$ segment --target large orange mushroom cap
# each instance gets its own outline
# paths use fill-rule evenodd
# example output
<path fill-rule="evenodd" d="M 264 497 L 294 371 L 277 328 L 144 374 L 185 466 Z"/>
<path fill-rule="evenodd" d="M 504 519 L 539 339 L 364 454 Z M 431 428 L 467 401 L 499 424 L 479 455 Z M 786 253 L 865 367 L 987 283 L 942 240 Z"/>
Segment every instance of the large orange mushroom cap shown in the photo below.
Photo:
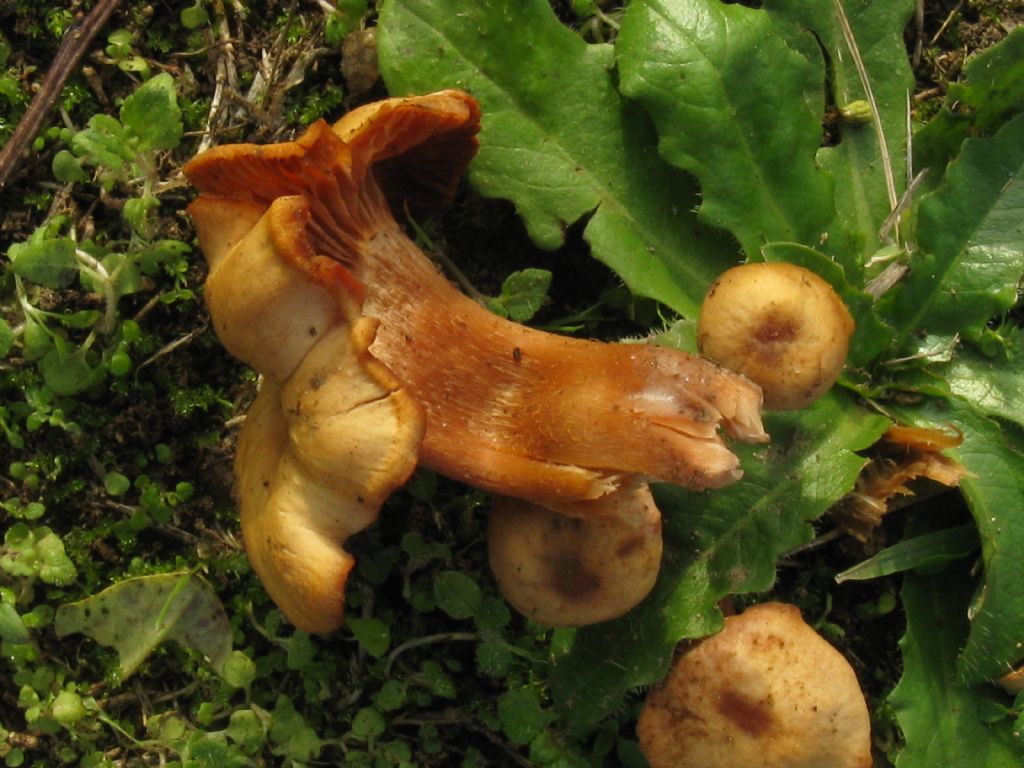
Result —
<path fill-rule="evenodd" d="M 870 768 L 872 764 L 869 714 L 854 671 L 841 654 L 804 622 L 797 607 L 780 603 L 765 603 L 725 619 L 725 626 L 718 634 L 705 639 L 679 657 L 665 682 L 649 694 L 636 726 L 641 748 L 652 768 Z"/>

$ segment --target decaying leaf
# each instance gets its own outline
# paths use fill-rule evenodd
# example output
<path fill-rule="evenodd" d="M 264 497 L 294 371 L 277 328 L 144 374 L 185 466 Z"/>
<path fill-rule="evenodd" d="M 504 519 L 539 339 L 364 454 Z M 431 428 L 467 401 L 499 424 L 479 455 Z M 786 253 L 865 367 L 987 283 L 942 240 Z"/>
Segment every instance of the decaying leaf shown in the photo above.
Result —
<path fill-rule="evenodd" d="M 921 489 L 921 479 L 949 487 L 956 487 L 969 473 L 958 461 L 940 452 L 960 445 L 963 435 L 936 429 L 893 425 L 874 448 L 876 453 L 862 471 L 853 490 L 839 502 L 833 512 L 834 519 L 845 532 L 864 542 L 869 541 L 887 513 L 908 503 Z"/>
<path fill-rule="evenodd" d="M 175 572 L 127 579 L 81 601 L 61 606 L 56 612 L 55 628 L 59 637 L 81 632 L 103 646 L 115 649 L 119 656 L 119 674 L 122 681 L 134 672 L 164 640 L 173 640 L 204 655 L 215 670 L 221 670 L 232 650 L 231 631 L 225 611 L 213 588 L 204 580 L 190 573 Z"/>

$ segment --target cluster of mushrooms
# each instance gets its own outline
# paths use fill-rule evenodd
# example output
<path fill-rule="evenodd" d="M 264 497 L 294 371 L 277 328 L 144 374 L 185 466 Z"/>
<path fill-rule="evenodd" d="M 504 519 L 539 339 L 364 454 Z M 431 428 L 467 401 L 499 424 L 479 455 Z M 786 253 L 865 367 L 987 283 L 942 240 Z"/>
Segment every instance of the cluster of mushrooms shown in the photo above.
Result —
<path fill-rule="evenodd" d="M 661 557 L 661 519 L 647 483 L 668 481 L 694 490 L 718 488 L 741 477 L 737 459 L 722 439 L 765 442 L 760 408 L 800 407 L 829 388 L 843 365 L 853 320 L 829 286 L 808 271 L 785 264 L 754 264 L 727 271 L 710 290 L 699 323 L 700 356 L 654 345 L 605 343 L 550 334 L 502 319 L 456 289 L 405 233 L 395 214 L 422 216 L 449 199 L 476 149 L 481 113 L 473 97 L 451 89 L 423 96 L 389 99 L 355 109 L 332 126 L 319 120 L 294 141 L 269 145 L 227 145 L 207 151 L 188 163 L 185 174 L 200 193 L 189 209 L 209 270 L 204 292 L 217 335 L 228 350 L 261 374 L 261 386 L 239 436 L 234 469 L 243 537 L 250 563 L 275 603 L 295 626 L 316 634 L 332 631 L 343 623 L 346 581 L 355 561 L 343 547 L 348 538 L 373 523 L 383 502 L 419 465 L 493 494 L 488 533 L 489 561 L 500 588 L 512 606 L 533 620 L 553 626 L 581 626 L 620 616 L 643 599 L 655 583 Z M 767 618 L 764 610 L 752 608 L 683 657 L 665 686 L 652 695 L 638 729 L 641 737 L 665 716 L 681 728 L 710 723 L 691 694 L 685 705 L 665 704 L 680 678 L 715 674 L 704 657 L 738 631 L 731 653 Z M 789 657 L 745 668 L 735 696 L 710 702 L 726 720 L 740 714 L 755 751 L 759 735 L 774 729 L 778 691 L 789 682 L 758 678 L 794 665 Z M 855 740 L 865 738 L 866 726 L 844 724 L 864 703 L 852 671 L 836 674 L 815 660 L 812 669 L 828 675 L 820 697 L 845 674 L 856 694 L 845 708 L 827 710 Z M 651 766 L 723 765 L 739 761 L 692 758 L 645 743 Z M 757 280 L 764 306 L 736 300 L 737 284 Z M 795 761 L 787 752 L 785 766 L 860 766 L 861 762 Z M 807 335 L 823 343 L 825 351 L 811 351 Z M 803 623 L 786 608 L 781 621 Z M 807 712 L 827 708 L 811 697 Z"/>

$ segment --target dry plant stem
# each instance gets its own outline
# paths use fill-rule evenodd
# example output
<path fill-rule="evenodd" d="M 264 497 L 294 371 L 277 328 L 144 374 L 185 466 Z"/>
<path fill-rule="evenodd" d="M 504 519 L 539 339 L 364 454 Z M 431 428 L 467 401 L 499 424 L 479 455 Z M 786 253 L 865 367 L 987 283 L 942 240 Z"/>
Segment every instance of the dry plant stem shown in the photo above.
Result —
<path fill-rule="evenodd" d="M 887 141 L 871 83 L 853 31 L 842 4 L 842 0 L 833 0 L 838 20 L 846 42 L 854 61 L 861 83 L 872 109 L 872 121 L 876 132 L 891 210 L 895 210 L 899 202 L 895 186 L 894 174 L 891 157 L 888 150 Z"/>
<path fill-rule="evenodd" d="M 58 51 L 39 88 L 11 137 L 0 150 L 0 191 L 5 187 L 23 153 L 35 138 L 69 76 L 74 72 L 77 65 L 92 41 L 108 20 L 121 0 L 99 0 L 84 20 L 66 32 Z"/>

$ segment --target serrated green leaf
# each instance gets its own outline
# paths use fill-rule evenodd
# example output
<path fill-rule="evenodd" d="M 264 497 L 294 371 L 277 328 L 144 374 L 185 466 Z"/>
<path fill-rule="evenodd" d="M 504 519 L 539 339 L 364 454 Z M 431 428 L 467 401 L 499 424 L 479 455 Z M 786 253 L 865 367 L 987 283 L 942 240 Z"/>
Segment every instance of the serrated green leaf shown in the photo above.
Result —
<path fill-rule="evenodd" d="M 1019 512 L 1024 509 L 1024 446 L 1017 433 L 1003 429 L 995 422 L 963 408 L 956 416 L 956 422 L 964 432 L 963 444 L 953 453 L 972 475 L 961 482 L 961 489 L 977 525 L 981 539 L 984 582 L 981 593 L 974 604 L 969 636 L 958 661 L 958 672 L 965 681 L 980 682 L 1000 676 L 1024 658 L 1020 643 L 1024 635 L 1024 560 L 1019 553 L 1024 552 L 1024 519 Z"/>
<path fill-rule="evenodd" d="M 33 238 L 27 242 L 13 245 L 9 248 L 8 253 L 13 271 L 19 276 L 32 282 L 56 290 L 67 288 L 73 281 L 77 272 L 77 263 L 75 257 L 75 242 L 67 238 L 43 238 Z"/>
<path fill-rule="evenodd" d="M 967 345 L 960 346 L 949 364 L 938 369 L 952 392 L 968 402 L 981 413 L 1014 422 L 1024 428 L 1024 330 L 1009 327 L 1004 333 L 1005 346 L 992 356 L 981 354 Z"/>
<path fill-rule="evenodd" d="M 972 525 L 965 525 L 908 538 L 886 548 L 864 561 L 836 575 L 836 582 L 867 580 L 915 569 L 930 568 L 967 557 L 978 548 L 977 529 Z"/>
<path fill-rule="evenodd" d="M 470 169 L 470 180 L 483 195 L 512 199 L 536 243 L 549 249 L 561 244 L 565 228 L 590 213 L 584 234 L 595 256 L 616 271 L 635 294 L 656 298 L 682 313 L 694 317 L 707 286 L 727 266 L 736 262 L 735 244 L 698 224 L 693 213 L 699 201 L 693 180 L 662 162 L 653 148 L 656 138 L 645 114 L 618 94 L 612 73 L 613 51 L 609 45 L 587 45 L 579 36 L 559 23 L 546 0 L 387 0 L 380 5 L 378 36 L 382 72 L 391 94 L 422 92 L 445 87 L 463 87 L 481 101 L 483 118 L 479 152 Z"/>
<path fill-rule="evenodd" d="M 913 147 L 916 167 L 935 169 L 936 175 L 957 153 L 966 138 L 992 135 L 1007 121 L 1024 111 L 1024 28 L 1017 27 L 1002 40 L 969 60 L 964 66 L 960 80 L 949 85 L 943 109 L 929 122 L 914 134 Z"/>
<path fill-rule="evenodd" d="M 824 74 L 819 55 L 810 60 L 786 43 L 797 31 L 782 35 L 777 27 L 792 22 L 743 5 L 695 0 L 640 0 L 629 5 L 616 45 L 623 94 L 640 101 L 652 116 L 660 134 L 659 150 L 668 161 L 697 175 L 703 193 L 700 213 L 710 224 L 727 229 L 737 237 L 749 257 L 757 257 L 763 241 L 817 243 L 835 214 L 831 181 L 817 165 L 815 157 L 820 145 L 824 100 Z"/>
<path fill-rule="evenodd" d="M 856 285 L 856 268 L 880 246 L 876 234 L 892 209 L 882 159 L 885 153 L 890 158 L 895 196 L 901 195 L 906 185 L 907 99 L 915 86 L 902 34 L 914 10 L 914 0 L 888 0 L 884 2 L 854 2 L 844 0 L 843 7 L 870 83 L 886 143 L 884 152 L 874 122 L 844 122 L 836 126 L 838 141 L 820 150 L 818 160 L 835 181 L 836 220 L 828 226 L 828 237 L 821 247 L 846 267 L 849 280 Z M 810 55 L 816 50 L 827 70 L 832 102 L 841 107 L 868 99 L 848 43 L 845 38 L 833 0 L 764 0 L 763 10 L 791 20 L 795 26 L 779 28 L 799 31 L 788 40 L 791 46 Z"/>
<path fill-rule="evenodd" d="M 919 216 L 920 254 L 915 255 L 903 284 L 894 292 L 890 313 L 903 338 L 923 327 L 933 333 L 955 332 L 972 339 L 980 339 L 988 321 L 996 314 L 1009 310 L 1016 301 L 1018 287 L 1024 268 L 1024 114 L 1005 125 L 994 137 L 967 141 L 958 159 L 949 167 L 943 185 L 921 202 Z"/>
<path fill-rule="evenodd" d="M 120 112 L 121 121 L 126 131 L 136 138 L 139 150 L 174 149 L 180 141 L 183 131 L 182 114 L 177 102 L 174 80 L 169 73 L 164 72 L 151 78 L 125 99 Z"/>
<path fill-rule="evenodd" d="M 119 121 L 113 117 L 105 114 L 96 114 L 89 120 L 85 129 L 76 133 L 71 140 L 71 147 L 74 154 L 93 165 L 100 166 L 119 172 L 126 163 L 132 160 L 134 155 L 128 143 L 128 135 Z"/>
<path fill-rule="evenodd" d="M 772 436 L 770 447 L 733 446 L 741 457 L 744 477 L 733 485 L 707 493 L 692 493 L 676 487 L 660 486 L 655 496 L 663 515 L 665 551 L 658 581 L 649 599 L 621 619 L 578 631 L 568 654 L 555 660 L 553 687 L 557 704 L 573 729 L 587 730 L 616 707 L 630 688 L 651 684 L 665 675 L 678 640 L 705 636 L 719 629 L 723 620 L 716 603 L 726 595 L 768 590 L 774 581 L 776 557 L 810 540 L 814 533 L 810 523 L 852 488 L 865 459 L 853 453 L 874 443 L 891 423 L 886 418 L 864 411 L 843 395 L 833 393 L 803 412 L 766 414 L 766 427 Z"/>
<path fill-rule="evenodd" d="M 265 743 L 268 729 L 265 718 L 252 709 L 241 709 L 232 712 L 225 733 L 234 743 L 239 744 L 242 748 L 251 753 L 255 753 Z"/>
<path fill-rule="evenodd" d="M 972 580 L 968 567 L 957 566 L 930 577 L 906 575 L 901 595 L 907 622 L 907 631 L 900 643 L 903 659 L 903 676 L 889 698 L 906 742 L 896 761 L 897 768 L 934 768 L 938 766 L 970 766 L 974 768 L 1015 768 L 1021 764 L 1022 756 L 1019 740 L 1014 738 L 1009 720 L 993 725 L 984 724 L 978 716 L 979 706 L 1000 699 L 997 689 L 987 685 L 966 686 L 958 681 L 955 669 L 958 650 L 967 632 L 966 605 L 971 596 Z"/>
<path fill-rule="evenodd" d="M 55 627 L 58 637 L 81 632 L 104 646 L 114 648 L 119 656 L 119 673 L 122 680 L 130 676 L 163 641 L 173 640 L 206 656 L 215 670 L 221 670 L 231 652 L 231 628 L 219 598 L 207 582 L 196 576 L 185 573 L 171 573 L 127 579 L 79 602 L 62 605 L 56 612 Z"/>
<path fill-rule="evenodd" d="M 488 308 L 497 314 L 521 323 L 529 321 L 539 311 L 546 297 L 552 281 L 552 272 L 543 269 L 529 268 L 511 274 L 504 280 L 500 294 L 488 301 Z"/>
<path fill-rule="evenodd" d="M 444 571 L 435 574 L 433 581 L 434 597 L 439 607 L 452 618 L 459 620 L 471 618 L 476 612 L 480 605 L 483 598 L 482 592 L 478 584 L 471 578 L 463 573 L 455 571 Z"/>

